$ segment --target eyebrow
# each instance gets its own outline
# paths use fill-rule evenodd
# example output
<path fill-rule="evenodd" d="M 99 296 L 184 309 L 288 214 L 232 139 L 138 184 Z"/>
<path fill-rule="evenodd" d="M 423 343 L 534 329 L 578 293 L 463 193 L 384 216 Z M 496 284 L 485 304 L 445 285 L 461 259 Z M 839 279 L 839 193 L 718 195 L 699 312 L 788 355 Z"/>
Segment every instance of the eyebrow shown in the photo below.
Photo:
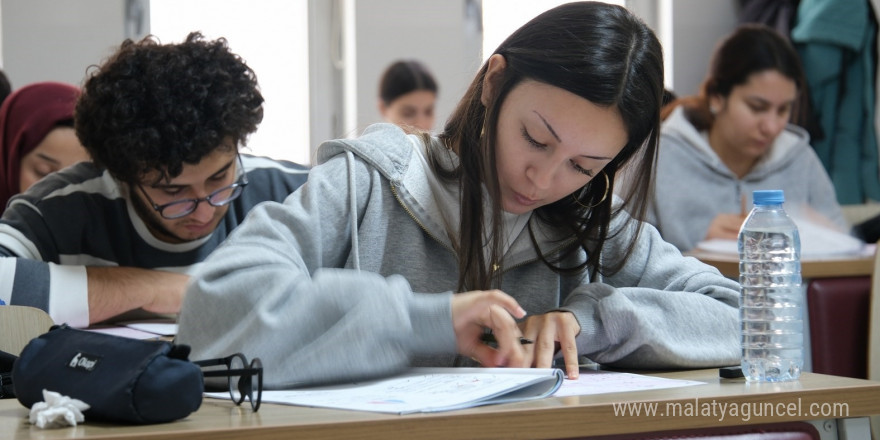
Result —
<path fill-rule="evenodd" d="M 551 133 L 558 142 L 562 142 L 561 138 L 558 135 L 553 128 L 549 123 L 538 111 L 534 110 L 533 111 L 541 120 L 550 133 Z"/>
<path fill-rule="evenodd" d="M 42 153 L 37 153 L 37 156 L 46 161 L 55 164 L 60 164 L 60 161 L 57 160 L 53 158 Z"/>
<path fill-rule="evenodd" d="M 534 113 L 539 117 L 546 127 L 558 142 L 562 142 L 561 138 L 558 135 L 553 128 L 545 118 L 537 111 L 533 110 Z M 600 160 L 609 161 L 614 159 L 610 157 L 596 156 L 584 155 L 580 155 L 580 157 L 583 157 L 596 160 Z"/>
<path fill-rule="evenodd" d="M 756 96 L 749 95 L 745 97 L 746 100 L 756 102 L 761 104 L 770 105 L 775 105 L 772 102 L 764 98 Z M 780 105 L 789 105 L 794 104 L 797 98 L 785 101 Z"/>
<path fill-rule="evenodd" d="M 152 186 L 154 188 L 160 189 L 165 188 L 165 189 L 170 188 L 181 188 L 191 186 L 187 184 L 175 184 L 171 183 L 167 184 L 163 184 L 159 183 Z M 224 166 L 209 177 L 214 178 L 228 170 L 236 160 L 237 156 L 229 162 Z"/>

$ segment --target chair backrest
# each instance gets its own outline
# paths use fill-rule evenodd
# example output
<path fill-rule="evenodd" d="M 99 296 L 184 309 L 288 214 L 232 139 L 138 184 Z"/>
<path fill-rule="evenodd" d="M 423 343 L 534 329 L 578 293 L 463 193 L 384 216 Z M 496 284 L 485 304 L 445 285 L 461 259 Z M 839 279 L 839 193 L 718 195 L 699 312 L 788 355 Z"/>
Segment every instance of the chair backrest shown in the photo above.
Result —
<path fill-rule="evenodd" d="M 13 305 L 1 305 L 0 310 L 0 350 L 18 356 L 26 344 L 32 339 L 48 331 L 54 323 L 50 316 L 45 311 L 33 307 Z"/>
<path fill-rule="evenodd" d="M 869 328 L 868 343 L 867 366 L 867 376 L 869 380 L 880 381 L 880 252 L 876 252 L 872 277 L 871 292 L 869 307 Z M 880 439 L 880 417 L 874 416 L 871 421 L 873 438 Z M 878 248 L 880 250 L 880 241 L 877 242 Z"/>
<path fill-rule="evenodd" d="M 869 324 L 868 309 L 873 286 L 871 277 L 867 276 L 854 277 L 816 278 L 808 281 L 806 292 L 812 364 L 812 372 L 865 379 L 867 375 L 866 371 Z"/>

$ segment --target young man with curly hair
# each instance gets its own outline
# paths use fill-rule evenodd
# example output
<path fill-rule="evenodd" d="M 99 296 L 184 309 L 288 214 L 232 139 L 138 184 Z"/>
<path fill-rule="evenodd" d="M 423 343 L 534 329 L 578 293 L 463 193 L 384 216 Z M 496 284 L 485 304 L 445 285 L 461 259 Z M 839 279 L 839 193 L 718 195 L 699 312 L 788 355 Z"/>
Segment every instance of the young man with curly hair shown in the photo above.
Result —
<path fill-rule="evenodd" d="M 280 201 L 306 181 L 307 169 L 297 164 L 240 154 L 239 150 L 263 118 L 262 98 L 254 73 L 237 54 L 231 53 L 224 39 L 209 41 L 194 32 L 183 43 L 162 45 L 149 36 L 137 43 L 126 39 L 117 52 L 88 76 L 75 112 L 75 132 L 93 159 L 51 175 L 10 201 L 0 221 L 0 298 L 8 303 L 32 306 L 46 310 L 55 322 L 84 327 L 135 310 L 159 313 L 176 313 L 180 307 L 189 272 L 217 247 L 257 203 L 269 200 Z"/>

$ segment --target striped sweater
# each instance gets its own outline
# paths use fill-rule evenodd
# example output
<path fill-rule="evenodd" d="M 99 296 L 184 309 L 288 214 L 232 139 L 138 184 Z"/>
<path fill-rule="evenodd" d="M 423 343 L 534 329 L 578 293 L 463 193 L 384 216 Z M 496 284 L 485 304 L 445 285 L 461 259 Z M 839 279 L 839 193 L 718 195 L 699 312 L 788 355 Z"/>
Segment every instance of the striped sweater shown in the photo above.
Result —
<path fill-rule="evenodd" d="M 188 274 L 215 249 L 258 203 L 269 200 L 280 202 L 306 181 L 308 170 L 301 165 L 259 157 L 241 155 L 249 184 L 239 198 L 232 202 L 224 218 L 212 234 L 192 242 L 171 244 L 160 241 L 151 234 L 128 200 L 128 191 L 105 171 L 86 161 L 44 178 L 26 192 L 12 199 L 0 220 L 0 299 L 10 304 L 27 305 L 46 310 L 55 321 L 77 326 L 88 326 L 88 298 L 86 266 L 117 266 L 164 270 Z"/>

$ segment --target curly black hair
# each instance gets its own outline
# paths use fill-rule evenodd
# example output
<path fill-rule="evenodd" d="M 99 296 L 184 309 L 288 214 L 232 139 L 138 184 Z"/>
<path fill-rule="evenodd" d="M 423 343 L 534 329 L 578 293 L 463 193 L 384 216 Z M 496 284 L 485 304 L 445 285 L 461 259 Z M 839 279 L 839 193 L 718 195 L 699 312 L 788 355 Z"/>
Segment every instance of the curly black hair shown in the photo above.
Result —
<path fill-rule="evenodd" d="M 97 165 L 106 168 L 114 178 L 127 183 L 139 182 L 145 175 L 158 171 L 162 178 L 172 178 L 182 173 L 183 163 L 194 164 L 216 149 L 228 145 L 227 138 L 237 145 L 245 145 L 247 136 L 255 131 L 263 116 L 262 99 L 255 74 L 240 57 L 230 51 L 224 38 L 207 42 L 199 32 L 193 32 L 180 44 L 161 44 L 151 35 L 138 42 L 125 39 L 116 53 L 92 71 L 85 83 L 75 110 L 75 128 L 78 137 Z"/>

